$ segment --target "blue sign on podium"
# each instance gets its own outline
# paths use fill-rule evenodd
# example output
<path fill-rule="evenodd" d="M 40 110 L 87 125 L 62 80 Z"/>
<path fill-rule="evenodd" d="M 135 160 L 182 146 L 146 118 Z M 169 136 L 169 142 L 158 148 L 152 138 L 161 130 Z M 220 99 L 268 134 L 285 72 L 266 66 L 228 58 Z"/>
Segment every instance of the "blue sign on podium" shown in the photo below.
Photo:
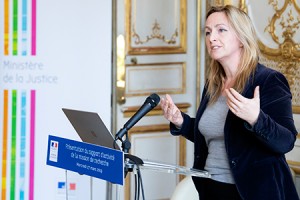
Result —
<path fill-rule="evenodd" d="M 72 171 L 98 178 L 114 183 L 118 184 L 123 185 L 124 177 L 124 154 L 122 151 L 83 142 L 76 141 L 49 135 L 48 141 L 47 164 L 48 165 Z"/>

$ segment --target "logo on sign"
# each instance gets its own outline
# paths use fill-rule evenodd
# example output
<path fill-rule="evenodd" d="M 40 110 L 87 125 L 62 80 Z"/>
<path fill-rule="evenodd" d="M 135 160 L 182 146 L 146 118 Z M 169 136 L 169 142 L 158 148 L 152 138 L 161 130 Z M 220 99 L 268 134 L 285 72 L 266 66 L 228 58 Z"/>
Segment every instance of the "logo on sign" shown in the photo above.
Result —
<path fill-rule="evenodd" d="M 49 159 L 50 161 L 57 162 L 58 158 L 58 147 L 59 143 L 56 141 L 51 140 L 50 143 Z"/>
<path fill-rule="evenodd" d="M 74 182 L 67 183 L 63 181 L 59 181 L 57 187 L 57 189 L 58 195 L 62 195 L 66 194 L 66 189 L 68 190 L 67 193 L 68 196 L 74 196 L 76 195 L 76 191 L 77 187 L 76 182 L 72 181 Z"/>

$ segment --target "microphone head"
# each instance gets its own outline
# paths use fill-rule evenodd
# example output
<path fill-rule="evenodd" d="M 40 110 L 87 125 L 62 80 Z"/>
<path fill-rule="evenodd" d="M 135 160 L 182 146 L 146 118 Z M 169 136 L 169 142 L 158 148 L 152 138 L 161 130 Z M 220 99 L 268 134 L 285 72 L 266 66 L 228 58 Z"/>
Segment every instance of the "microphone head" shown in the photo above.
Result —
<path fill-rule="evenodd" d="M 151 104 L 152 109 L 153 108 L 158 105 L 158 104 L 160 101 L 160 97 L 155 93 L 151 94 L 148 98 L 147 96 L 146 102 Z"/>

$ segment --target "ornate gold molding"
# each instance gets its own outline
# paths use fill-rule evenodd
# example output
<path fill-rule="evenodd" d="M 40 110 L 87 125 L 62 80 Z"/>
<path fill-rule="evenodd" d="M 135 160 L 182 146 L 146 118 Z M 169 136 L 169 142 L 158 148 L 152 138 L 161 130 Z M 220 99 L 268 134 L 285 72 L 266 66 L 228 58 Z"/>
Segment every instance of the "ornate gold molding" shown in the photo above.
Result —
<path fill-rule="evenodd" d="M 132 106 L 130 107 L 126 107 L 122 109 L 122 110 L 124 117 L 131 117 L 137 112 L 140 107 L 138 106 Z M 157 106 L 146 115 L 149 116 L 154 116 L 161 115 L 163 114 L 161 109 L 160 106 Z M 183 112 L 187 112 L 187 110 L 191 105 L 188 103 L 176 103 L 176 106 Z"/>
<path fill-rule="evenodd" d="M 140 18 L 136 13 L 136 6 L 137 0 L 125 0 L 126 10 L 126 44 L 128 44 L 126 49 L 126 53 L 130 55 L 158 54 L 181 53 L 186 53 L 186 48 L 187 16 L 187 0 L 176 0 L 173 5 L 168 6 L 174 6 L 174 16 L 169 19 L 174 21 L 174 32 L 169 35 L 165 35 L 161 33 L 161 30 L 164 30 L 161 24 L 156 18 L 153 23 L 153 26 L 150 28 L 151 32 L 146 34 L 142 34 L 138 26 Z M 154 12 L 150 14 L 156 17 L 155 18 L 159 17 L 159 14 L 163 15 L 163 13 L 156 13 Z M 157 44 L 150 44 L 151 40 L 156 40 Z M 166 24 L 164 29 L 169 29 Z M 141 28 L 145 29 L 145 25 Z M 147 2 L 151 4 L 151 1 Z"/>
<path fill-rule="evenodd" d="M 161 28 L 156 19 L 155 21 L 152 28 L 152 32 L 150 35 L 146 36 L 146 39 L 142 40 L 141 41 L 140 35 L 136 32 L 136 28 L 134 25 L 133 30 L 132 37 L 135 38 L 135 44 L 139 45 L 140 44 L 144 44 L 154 39 L 158 39 L 162 41 L 167 44 L 176 44 L 176 39 L 178 36 L 178 30 L 177 26 L 176 29 L 174 33 L 172 35 L 169 40 L 165 38 L 167 37 L 166 36 L 161 34 L 160 31 Z"/>
<path fill-rule="evenodd" d="M 264 31 L 269 33 L 272 39 L 278 46 L 278 48 L 271 48 L 266 45 L 259 39 L 259 46 L 263 55 L 268 59 L 275 61 L 277 63 L 275 69 L 282 72 L 286 77 L 290 85 L 293 96 L 293 110 L 295 113 L 299 113 L 300 103 L 299 84 L 300 80 L 300 76 L 298 71 L 300 70 L 300 43 L 296 42 L 297 31 L 299 31 L 300 19 L 300 7 L 297 5 L 296 0 L 286 0 L 280 9 L 278 5 L 278 0 L 269 0 L 269 5 L 273 6 L 274 13 Z"/>
<path fill-rule="evenodd" d="M 277 44 L 281 44 L 278 39 L 278 37 L 275 32 L 276 30 L 275 24 L 277 20 L 281 19 L 280 25 L 282 26 L 282 30 L 284 30 L 282 35 L 285 40 L 292 40 L 294 35 L 296 31 L 294 30 L 299 28 L 300 20 L 299 16 L 300 12 L 300 9 L 297 4 L 295 0 L 286 0 L 284 4 L 280 10 L 278 7 L 278 0 L 269 0 L 269 4 L 273 6 L 275 13 L 272 18 L 269 25 L 266 28 L 271 35 L 273 39 Z M 287 14 L 287 19 L 284 18 L 284 13 L 286 12 L 288 5 L 293 6 L 298 13 L 297 21 L 295 22 L 294 23 L 295 19 L 291 8 Z"/>
<path fill-rule="evenodd" d="M 134 0 L 133 5 L 133 15 L 132 34 L 132 38 L 135 39 L 135 44 L 138 45 L 144 44 L 149 42 L 151 40 L 156 39 L 160 40 L 164 43 L 169 44 L 176 44 L 176 40 L 178 36 L 178 23 L 176 22 L 178 17 L 178 0 L 175 0 L 174 7 L 174 15 L 173 17 L 175 21 L 174 23 L 175 27 L 175 31 L 170 38 L 172 38 L 168 40 L 166 36 L 161 34 L 160 32 L 161 28 L 160 24 L 156 21 L 158 20 L 156 18 L 154 24 L 153 22 L 152 32 L 150 35 L 144 36 L 147 38 L 143 40 L 141 40 L 141 36 L 136 32 L 136 16 L 137 18 L 136 9 L 136 0 Z"/>
<path fill-rule="evenodd" d="M 186 90 L 186 62 L 170 62 L 144 63 L 140 64 L 137 62 L 133 64 L 128 64 L 125 66 L 126 70 L 125 83 L 126 81 L 125 97 L 142 96 L 148 95 L 154 92 L 161 95 L 168 94 L 184 94 Z M 177 81 L 170 83 L 167 78 L 170 77 L 177 77 Z M 157 79 L 157 75 L 161 77 L 160 81 L 152 82 Z M 129 77 L 136 77 L 133 79 Z"/>

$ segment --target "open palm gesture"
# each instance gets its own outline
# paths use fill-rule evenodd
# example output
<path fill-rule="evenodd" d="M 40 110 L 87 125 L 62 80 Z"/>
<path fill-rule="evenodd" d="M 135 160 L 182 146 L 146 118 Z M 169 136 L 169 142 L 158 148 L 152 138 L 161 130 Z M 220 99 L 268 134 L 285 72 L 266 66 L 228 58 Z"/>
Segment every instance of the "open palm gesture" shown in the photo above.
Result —
<path fill-rule="evenodd" d="M 227 97 L 227 106 L 228 104 L 230 110 L 237 116 L 242 119 L 246 121 L 252 126 L 255 124 L 258 118 L 260 110 L 260 101 L 259 86 L 257 86 L 254 91 L 254 98 L 250 99 L 244 97 L 235 90 L 233 88 L 227 89 L 225 90 Z"/>

